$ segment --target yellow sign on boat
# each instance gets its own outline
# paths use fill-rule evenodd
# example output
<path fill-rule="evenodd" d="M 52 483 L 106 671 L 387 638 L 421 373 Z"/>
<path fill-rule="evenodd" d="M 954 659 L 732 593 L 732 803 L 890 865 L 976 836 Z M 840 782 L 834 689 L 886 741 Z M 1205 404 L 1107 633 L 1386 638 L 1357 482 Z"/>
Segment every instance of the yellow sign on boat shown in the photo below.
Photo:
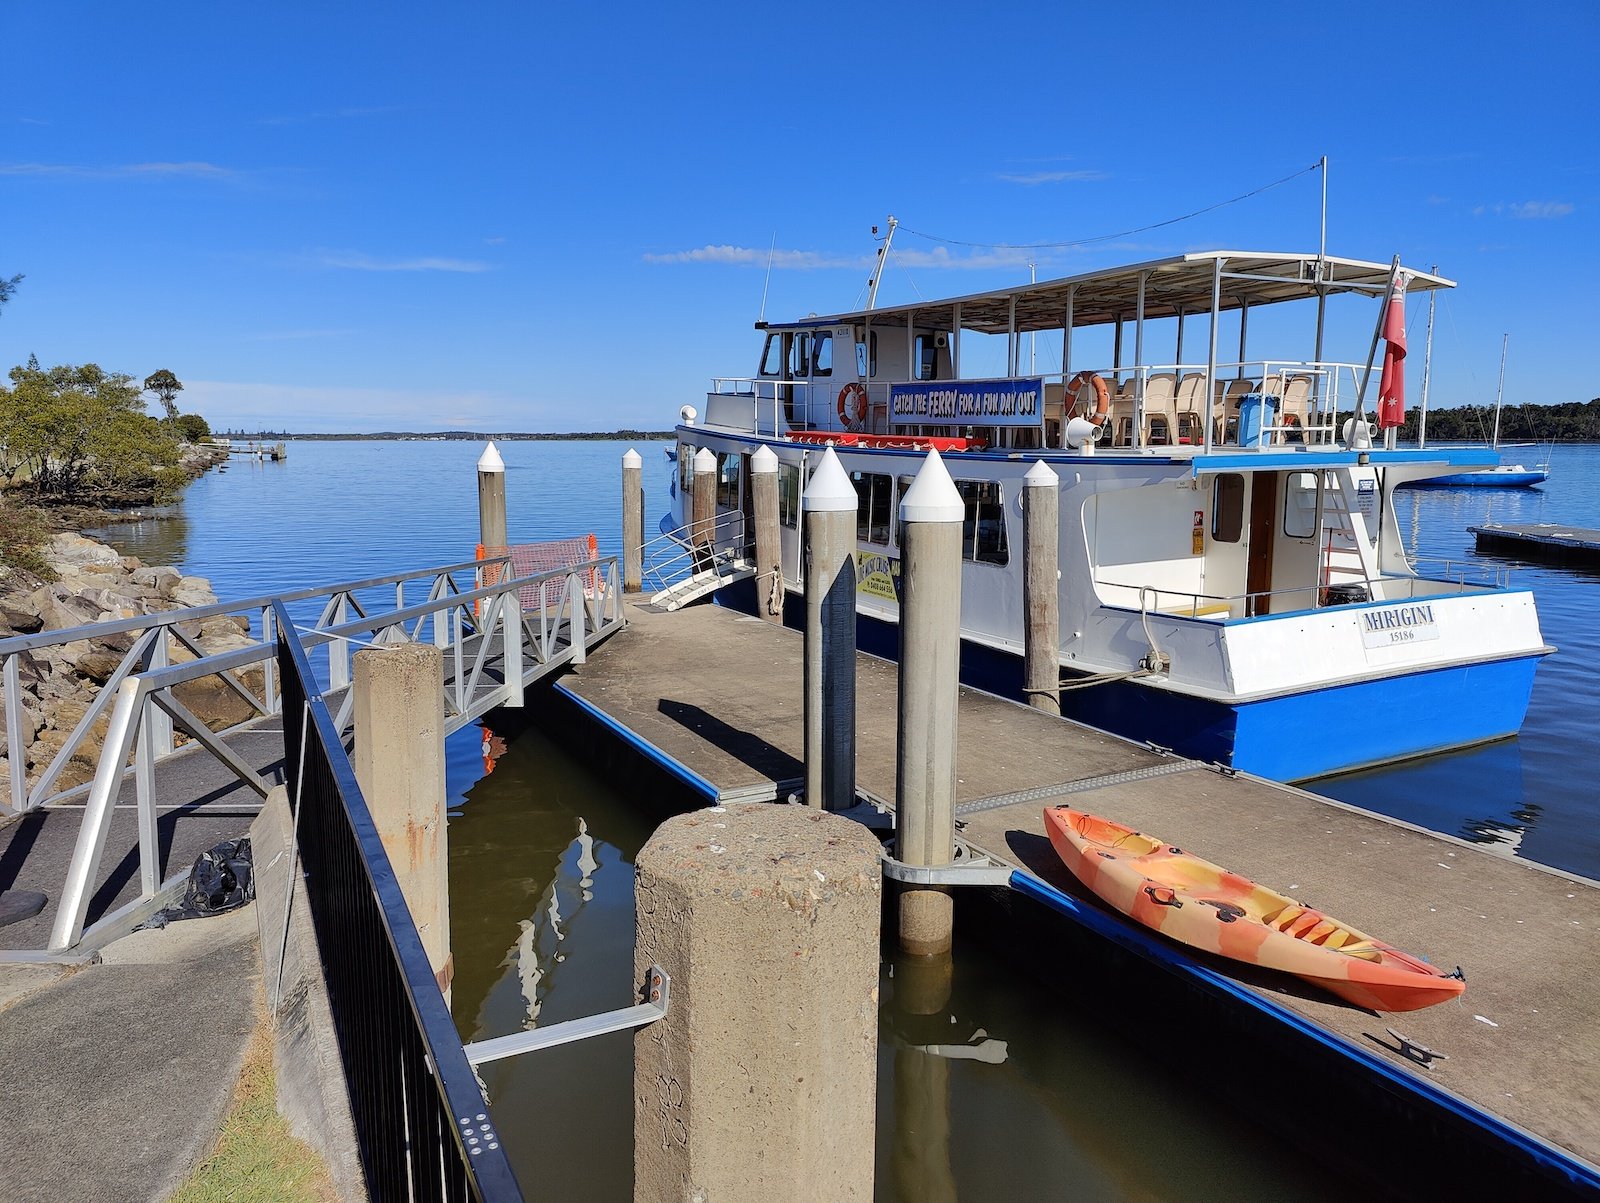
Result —
<path fill-rule="evenodd" d="M 857 593 L 897 603 L 901 565 L 899 559 L 883 553 L 865 552 L 857 550 L 856 555 L 857 581 Z"/>

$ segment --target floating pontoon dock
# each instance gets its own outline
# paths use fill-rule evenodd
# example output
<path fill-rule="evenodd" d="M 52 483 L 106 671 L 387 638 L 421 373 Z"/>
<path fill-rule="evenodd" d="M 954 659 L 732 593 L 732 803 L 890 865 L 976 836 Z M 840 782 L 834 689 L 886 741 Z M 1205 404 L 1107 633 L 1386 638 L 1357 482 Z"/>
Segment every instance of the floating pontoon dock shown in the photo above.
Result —
<path fill-rule="evenodd" d="M 1476 547 L 1479 552 L 1558 563 L 1600 565 L 1600 530 L 1546 523 L 1518 525 L 1489 524 L 1467 528 L 1476 538 Z"/>
<path fill-rule="evenodd" d="M 1543 1177 L 1588 1191 L 1600 1187 L 1600 1063 L 1594 1051 L 1600 1024 L 1600 887 L 1591 882 L 1279 785 L 1164 754 L 978 691 L 962 690 L 959 716 L 957 819 L 969 849 L 1011 871 L 1009 885 L 1206 989 L 1306 1038 L 1377 1089 L 1469 1131 L 1468 1140 L 1494 1142 Z M 1048 844 L 1040 812 L 1049 804 L 1068 804 L 1129 823 L 1290 894 L 1413 953 L 1465 970 L 1469 986 L 1462 1000 L 1399 1016 L 1374 1016 L 1293 981 L 1185 950 L 1146 933 L 1085 898 Z M 554 688 L 583 713 L 712 801 L 779 799 L 794 791 L 802 775 L 802 635 L 721 607 L 699 606 L 668 614 L 634 603 L 627 607 L 628 627 Z M 861 654 L 858 658 L 858 789 L 870 799 L 894 798 L 897 665 Z M 1295 1107 L 1308 1110 L 1317 1082 L 1309 1079 Z"/>

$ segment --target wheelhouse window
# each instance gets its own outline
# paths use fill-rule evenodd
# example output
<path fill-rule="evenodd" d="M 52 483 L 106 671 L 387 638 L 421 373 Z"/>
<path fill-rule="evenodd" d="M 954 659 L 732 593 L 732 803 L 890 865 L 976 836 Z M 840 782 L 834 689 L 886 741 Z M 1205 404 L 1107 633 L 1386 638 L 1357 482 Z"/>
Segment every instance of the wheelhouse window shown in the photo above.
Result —
<path fill-rule="evenodd" d="M 813 365 L 813 376 L 831 376 L 832 370 L 832 334 L 827 332 L 818 332 L 814 338 Z"/>
<path fill-rule="evenodd" d="M 1317 530 L 1321 483 L 1320 473 L 1305 471 L 1287 473 L 1284 514 L 1284 533 L 1289 537 L 1303 539 L 1314 538 Z"/>
<path fill-rule="evenodd" d="M 794 335 L 791 346 L 790 363 L 791 376 L 798 379 L 809 377 L 811 361 L 811 337 L 807 332 Z"/>
<path fill-rule="evenodd" d="M 854 472 L 851 477 L 858 496 L 857 517 L 858 541 L 886 545 L 890 543 L 891 519 L 894 509 L 892 477 L 885 475 Z"/>
<path fill-rule="evenodd" d="M 1242 474 L 1226 473 L 1215 476 L 1214 497 L 1211 534 L 1214 541 L 1226 543 L 1238 543 L 1242 537 L 1244 516 L 1245 482 Z"/>
<path fill-rule="evenodd" d="M 797 530 L 800 511 L 800 470 L 798 466 L 780 462 L 779 469 L 778 486 L 779 521 L 782 526 Z"/>
<path fill-rule="evenodd" d="M 693 469 L 693 458 L 696 452 L 695 448 L 689 444 L 680 442 L 677 450 L 678 482 L 680 496 L 688 497 L 692 489 Z"/>
<path fill-rule="evenodd" d="M 739 508 L 739 485 L 741 456 L 737 454 L 718 454 L 718 481 L 716 489 L 716 500 L 719 508 L 724 509 L 735 510 Z"/>
<path fill-rule="evenodd" d="M 782 376 L 784 363 L 783 346 L 783 337 L 779 332 L 768 333 L 760 363 L 759 374 L 763 377 L 776 378 Z"/>
<path fill-rule="evenodd" d="M 977 562 L 1005 565 L 1009 560 L 1002 493 L 996 482 L 957 481 L 956 485 L 965 505 L 962 544 L 964 558 Z"/>
<path fill-rule="evenodd" d="M 923 381 L 936 379 L 938 343 L 939 336 L 928 334 L 919 334 L 915 340 L 915 360 L 916 370 L 915 379 Z"/>
<path fill-rule="evenodd" d="M 870 333 L 870 338 L 864 341 L 863 332 L 858 331 L 856 344 L 857 376 L 863 379 L 876 377 L 878 369 L 878 335 L 875 331 Z"/>

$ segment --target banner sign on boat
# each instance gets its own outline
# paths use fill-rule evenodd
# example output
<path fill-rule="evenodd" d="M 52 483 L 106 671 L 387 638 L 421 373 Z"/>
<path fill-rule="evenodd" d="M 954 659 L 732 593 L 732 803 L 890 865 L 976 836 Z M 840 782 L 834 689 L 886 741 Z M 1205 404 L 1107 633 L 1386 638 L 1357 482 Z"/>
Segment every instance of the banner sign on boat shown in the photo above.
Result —
<path fill-rule="evenodd" d="M 857 593 L 898 603 L 901 563 L 899 559 L 882 553 L 865 552 L 857 550 L 856 554 L 857 570 Z"/>
<path fill-rule="evenodd" d="M 989 380 L 935 381 L 889 385 L 890 423 L 897 425 L 945 426 L 990 426 L 1017 427 L 1038 426 L 1042 423 L 1044 383 L 1042 378 L 1009 378 Z"/>
<path fill-rule="evenodd" d="M 1359 616 L 1363 645 L 1368 649 L 1439 639 L 1439 634 L 1431 604 L 1408 604 L 1361 612 Z"/>

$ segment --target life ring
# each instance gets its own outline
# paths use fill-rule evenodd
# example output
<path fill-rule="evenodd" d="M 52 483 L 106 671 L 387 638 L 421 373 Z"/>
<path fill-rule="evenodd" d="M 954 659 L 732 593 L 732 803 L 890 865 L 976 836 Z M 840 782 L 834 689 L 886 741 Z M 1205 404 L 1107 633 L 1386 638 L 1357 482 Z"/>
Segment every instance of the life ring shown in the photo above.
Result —
<path fill-rule="evenodd" d="M 1103 425 L 1107 419 L 1110 398 L 1108 388 L 1104 379 L 1093 371 L 1085 370 L 1075 375 L 1066 385 L 1065 394 L 1069 402 L 1068 410 L 1069 416 L 1078 403 L 1080 389 L 1085 386 L 1092 387 L 1095 399 L 1095 407 L 1093 412 L 1085 414 L 1086 419 L 1097 426 Z"/>
<path fill-rule="evenodd" d="M 857 428 L 864 424 L 867 415 L 869 401 L 866 387 L 858 382 L 852 382 L 845 385 L 839 395 L 837 407 L 839 416 L 845 427 L 851 429 Z"/>

